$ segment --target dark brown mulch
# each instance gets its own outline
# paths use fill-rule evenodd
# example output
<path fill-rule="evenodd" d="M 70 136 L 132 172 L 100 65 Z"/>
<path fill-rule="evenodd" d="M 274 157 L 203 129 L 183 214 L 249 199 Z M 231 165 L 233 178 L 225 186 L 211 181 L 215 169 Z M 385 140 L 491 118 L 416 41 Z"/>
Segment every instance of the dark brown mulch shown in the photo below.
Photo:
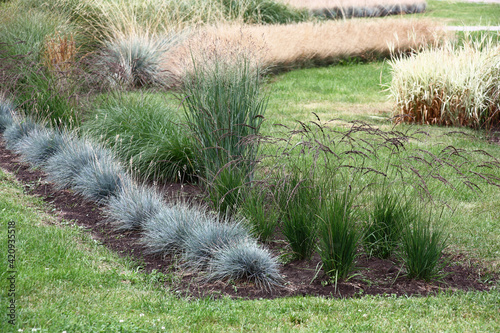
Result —
<path fill-rule="evenodd" d="M 260 298 L 272 298 L 302 295 L 337 297 L 358 297 L 362 295 L 390 295 L 402 296 L 434 294 L 444 290 L 473 290 L 488 291 L 496 284 L 500 275 L 490 272 L 486 275 L 480 263 L 470 264 L 470 260 L 461 255 L 449 255 L 450 263 L 444 270 L 448 275 L 439 282 L 427 282 L 407 279 L 398 262 L 360 256 L 357 263 L 358 268 L 352 278 L 334 283 L 326 277 L 320 269 L 320 260 L 317 255 L 308 261 L 293 261 L 281 266 L 281 272 L 285 281 L 283 287 L 277 287 L 270 291 L 263 290 L 248 282 L 227 282 L 205 283 L 202 276 L 173 267 L 174 260 L 170 257 L 162 258 L 144 254 L 144 248 L 138 244 L 139 233 L 133 232 L 118 234 L 107 225 L 102 223 L 105 219 L 101 207 L 85 200 L 68 190 L 58 190 L 51 184 L 45 181 L 43 172 L 31 169 L 25 164 L 20 162 L 18 156 L 5 149 L 4 144 L 0 140 L 0 167 L 14 174 L 24 186 L 26 193 L 39 196 L 56 210 L 49 212 L 67 220 L 73 220 L 91 233 L 92 237 L 119 254 L 133 258 L 148 273 L 156 271 L 175 277 L 164 282 L 166 287 L 176 290 L 181 295 L 196 297 L 239 297 L 251 299 Z M 192 197 L 199 194 L 199 190 L 193 185 L 168 184 L 161 188 L 170 197 L 181 195 L 187 197 Z M 278 256 L 285 250 L 283 241 L 268 244 L 272 252 Z"/>

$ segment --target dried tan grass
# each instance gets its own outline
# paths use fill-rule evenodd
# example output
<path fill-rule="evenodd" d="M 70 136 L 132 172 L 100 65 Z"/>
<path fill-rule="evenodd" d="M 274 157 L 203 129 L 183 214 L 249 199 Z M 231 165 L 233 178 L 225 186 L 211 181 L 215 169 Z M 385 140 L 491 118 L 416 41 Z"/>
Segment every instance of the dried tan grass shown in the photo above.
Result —
<path fill-rule="evenodd" d="M 424 45 L 435 43 L 443 38 L 444 30 L 431 21 L 402 19 L 356 19 L 345 21 L 330 21 L 319 23 L 304 23 L 285 25 L 223 25 L 215 27 L 205 27 L 193 33 L 187 42 L 171 52 L 168 59 L 163 64 L 163 69 L 176 73 L 180 73 L 195 59 L 212 52 L 225 53 L 246 53 L 262 65 L 276 70 L 300 67 L 307 65 L 332 63 L 340 59 L 350 57 L 367 57 L 389 55 L 391 51 L 397 53 L 413 49 L 417 49 Z"/>
<path fill-rule="evenodd" d="M 73 34 L 62 35 L 57 31 L 56 34 L 46 39 L 44 45 L 44 50 L 43 54 L 45 65 L 51 70 L 67 71 L 71 66 L 74 63 L 77 50 L 75 41 L 74 40 Z"/>
<path fill-rule="evenodd" d="M 357 7 L 355 8 L 366 8 L 379 6 L 402 5 L 411 5 L 423 3 L 425 4 L 427 2 L 424 0 L 277 0 L 294 7 L 313 10 L 323 9 Z"/>

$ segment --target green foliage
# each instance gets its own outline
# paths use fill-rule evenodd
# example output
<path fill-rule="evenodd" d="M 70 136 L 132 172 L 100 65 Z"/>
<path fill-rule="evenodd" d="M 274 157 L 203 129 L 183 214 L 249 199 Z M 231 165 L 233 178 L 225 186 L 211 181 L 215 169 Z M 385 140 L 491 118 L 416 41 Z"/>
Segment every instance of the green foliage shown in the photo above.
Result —
<path fill-rule="evenodd" d="M 184 112 L 196 143 L 196 163 L 200 170 L 199 177 L 203 182 L 215 207 L 224 212 L 233 210 L 240 198 L 237 194 L 239 187 L 252 179 L 252 172 L 257 158 L 258 144 L 255 138 L 259 131 L 268 101 L 261 91 L 262 79 L 262 72 L 259 66 L 251 61 L 248 55 L 237 53 L 224 54 L 219 50 L 210 56 L 205 55 L 206 59 L 196 60 L 193 71 L 185 73 L 183 80 L 182 95 Z"/>
<path fill-rule="evenodd" d="M 373 207 L 370 211 L 369 218 L 369 224 L 366 231 L 364 240 L 366 252 L 371 256 L 386 259 L 393 255 L 397 247 L 400 243 L 402 233 L 407 224 L 411 222 L 412 218 L 410 205 L 404 202 L 404 197 L 400 195 L 390 191 L 383 186 L 379 193 L 376 193 L 374 198 Z"/>
<path fill-rule="evenodd" d="M 193 157 L 194 153 L 193 144 L 188 131 L 184 126 L 178 111 L 167 105 L 165 101 L 156 95 L 146 93 L 142 94 L 105 95 L 97 102 L 97 109 L 82 126 L 83 130 L 88 131 L 93 138 L 99 140 L 113 149 L 116 155 L 124 164 L 129 163 L 138 174 L 146 179 L 162 181 L 171 181 L 188 180 L 192 178 L 195 171 Z"/>
<path fill-rule="evenodd" d="M 353 269 L 357 255 L 357 249 L 361 234 L 357 229 L 354 216 L 353 203 L 349 193 L 346 189 L 344 193 L 334 194 L 323 206 L 319 213 L 319 245 L 318 250 L 323 264 L 323 268 L 328 276 L 340 279 L 346 278 Z"/>
<path fill-rule="evenodd" d="M 215 253 L 213 258 L 210 263 L 208 270 L 208 281 L 232 279 L 233 280 L 239 280 L 243 279 L 255 282 L 257 286 L 269 289 L 276 286 L 281 286 L 283 280 L 279 272 L 278 264 L 275 258 L 271 255 L 269 251 L 259 246 L 254 241 L 244 240 L 229 247 L 226 247 Z"/>
<path fill-rule="evenodd" d="M 447 238 L 440 226 L 431 223 L 431 216 L 427 220 L 422 212 L 419 214 L 415 214 L 415 218 L 412 224 L 406 226 L 402 238 L 403 260 L 407 271 L 408 277 L 427 281 L 442 277 L 441 269 L 445 266 L 446 262 L 443 258 L 443 252 L 447 246 Z"/>
<path fill-rule="evenodd" d="M 309 17 L 307 10 L 295 9 L 278 1 L 268 0 L 222 0 L 223 5 L 226 17 L 229 19 L 236 19 L 242 17 L 244 22 L 249 23 L 258 23 L 281 24 L 306 21 Z"/>
<path fill-rule="evenodd" d="M 241 212 L 250 226 L 252 233 L 258 237 L 261 241 L 265 242 L 271 239 L 275 232 L 278 224 L 279 217 L 279 213 L 274 204 L 272 194 L 267 191 L 258 184 L 247 189 L 245 200 L 242 204 Z"/>

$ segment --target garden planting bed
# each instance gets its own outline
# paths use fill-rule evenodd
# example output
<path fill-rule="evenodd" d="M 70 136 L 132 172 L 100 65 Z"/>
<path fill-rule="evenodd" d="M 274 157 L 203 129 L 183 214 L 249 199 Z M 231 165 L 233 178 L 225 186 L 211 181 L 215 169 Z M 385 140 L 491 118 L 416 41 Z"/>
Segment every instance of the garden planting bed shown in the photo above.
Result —
<path fill-rule="evenodd" d="M 488 291 L 496 285 L 500 274 L 487 271 L 481 264 L 461 254 L 448 254 L 449 263 L 443 271 L 448 275 L 440 281 L 426 282 L 406 278 L 400 264 L 395 260 L 384 260 L 367 257 L 363 254 L 358 257 L 356 268 L 351 278 L 335 283 L 324 275 L 319 256 L 315 255 L 311 260 L 293 261 L 281 265 L 280 271 L 284 279 L 283 286 L 266 291 L 252 283 L 241 281 L 220 281 L 213 283 L 206 283 L 201 274 L 181 269 L 176 258 L 146 255 L 142 246 L 138 244 L 139 232 L 118 233 L 104 223 L 105 219 L 100 206 L 88 201 L 68 190 L 56 190 L 52 184 L 44 180 L 45 175 L 41 171 L 32 169 L 26 164 L 20 162 L 18 156 L 6 149 L 2 139 L 0 143 L 0 167 L 14 174 L 23 185 L 28 194 L 39 196 L 53 207 L 58 217 L 67 221 L 73 221 L 90 232 L 94 239 L 123 256 L 132 257 L 148 274 L 155 271 L 165 273 L 164 287 L 171 289 L 180 295 L 190 297 L 222 297 L 227 296 L 235 298 L 272 298 L 292 296 L 358 297 L 362 295 L 382 295 L 393 296 L 430 295 L 443 291 L 473 290 Z M 188 199 L 199 200 L 201 191 L 196 186 L 170 183 L 159 187 L 168 199 L 180 195 Z M 285 240 L 277 239 L 267 245 L 275 256 L 287 254 Z"/>

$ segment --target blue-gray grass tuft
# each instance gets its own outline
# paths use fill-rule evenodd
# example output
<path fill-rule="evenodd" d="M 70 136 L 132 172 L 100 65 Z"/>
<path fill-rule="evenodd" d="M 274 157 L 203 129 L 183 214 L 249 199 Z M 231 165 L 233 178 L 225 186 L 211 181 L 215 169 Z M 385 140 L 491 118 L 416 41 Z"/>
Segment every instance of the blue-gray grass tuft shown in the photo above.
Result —
<path fill-rule="evenodd" d="M 30 120 L 26 118 L 18 121 L 14 120 L 12 123 L 4 132 L 4 139 L 6 143 L 6 147 L 9 149 L 14 150 L 19 142 L 33 130 L 38 127 L 35 123 Z"/>
<path fill-rule="evenodd" d="M 235 280 L 246 279 L 255 282 L 257 286 L 268 289 L 281 284 L 282 280 L 279 270 L 277 261 L 270 253 L 267 249 L 260 247 L 256 242 L 247 239 L 227 246 L 215 252 L 209 266 L 208 280 L 216 280 L 231 279 Z"/>
<path fill-rule="evenodd" d="M 163 209 L 165 209 L 165 204 L 162 196 L 152 188 L 132 184 L 134 185 L 121 187 L 116 196 L 111 197 L 106 208 L 106 212 L 108 216 L 109 221 L 115 230 L 120 231 L 125 231 L 137 229 L 141 229 L 144 224 Z"/>
<path fill-rule="evenodd" d="M 13 113 L 15 108 L 13 104 L 8 101 L 3 99 L 4 98 L 0 98 L 0 133 L 2 133 L 14 122 Z"/>
<path fill-rule="evenodd" d="M 146 251 L 150 253 L 163 255 L 183 252 L 187 238 L 192 236 L 193 229 L 199 229 L 202 225 L 206 224 L 211 217 L 203 210 L 194 208 L 184 204 L 179 204 L 171 206 L 165 206 L 143 224 L 143 234 L 140 242 L 146 247 Z"/>
<path fill-rule="evenodd" d="M 49 158 L 55 154 L 65 143 L 69 139 L 60 133 L 51 129 L 43 128 L 40 127 L 33 130 L 27 135 L 20 139 L 14 150 L 21 155 L 23 160 L 29 163 L 33 166 L 43 166 L 47 160 Z"/>

